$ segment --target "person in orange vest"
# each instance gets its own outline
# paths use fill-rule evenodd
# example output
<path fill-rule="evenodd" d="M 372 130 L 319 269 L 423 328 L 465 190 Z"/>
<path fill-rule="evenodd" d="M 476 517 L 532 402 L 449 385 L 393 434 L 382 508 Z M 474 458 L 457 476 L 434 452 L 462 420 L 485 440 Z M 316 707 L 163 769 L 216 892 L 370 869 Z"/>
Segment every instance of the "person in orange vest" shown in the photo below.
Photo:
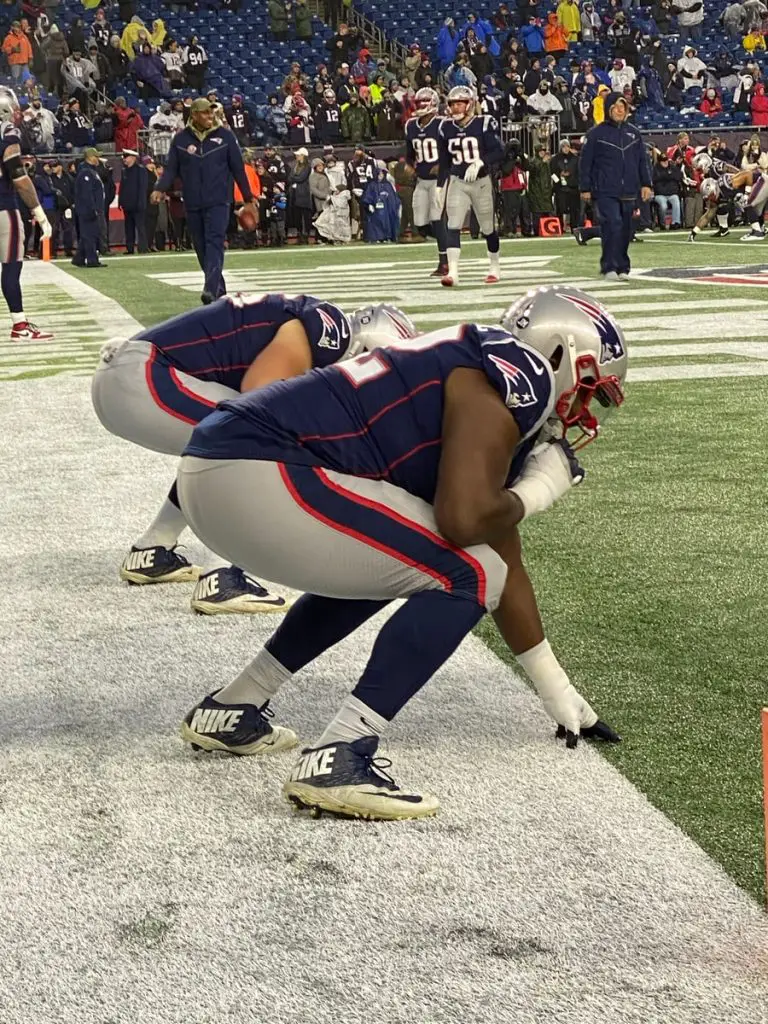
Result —
<path fill-rule="evenodd" d="M 262 191 L 261 181 L 254 164 L 254 152 L 246 149 L 243 154 L 245 173 L 249 183 L 254 202 L 258 204 Z M 241 228 L 234 235 L 230 234 L 231 243 L 241 244 L 246 248 L 252 248 L 256 242 L 258 229 L 255 231 L 245 232 Z M 236 216 L 237 211 L 244 203 L 242 192 L 236 181 L 234 187 L 234 208 L 233 212 Z M 230 220 L 230 227 L 234 226 Z M 235 216 L 235 225 L 237 221 Z"/>
<path fill-rule="evenodd" d="M 13 21 L 11 27 L 2 44 L 2 50 L 6 57 L 9 65 L 11 77 L 15 85 L 26 78 L 24 72 L 29 72 L 29 68 L 33 55 L 31 43 L 23 31 L 19 21 Z"/>

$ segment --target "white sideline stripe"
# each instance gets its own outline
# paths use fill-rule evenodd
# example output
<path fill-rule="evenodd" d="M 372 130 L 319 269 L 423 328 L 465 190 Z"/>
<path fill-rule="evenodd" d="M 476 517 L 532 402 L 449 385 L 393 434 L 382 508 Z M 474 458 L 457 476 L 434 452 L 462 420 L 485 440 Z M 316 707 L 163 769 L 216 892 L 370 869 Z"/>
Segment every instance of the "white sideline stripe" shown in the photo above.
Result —
<path fill-rule="evenodd" d="M 133 318 L 119 303 L 61 269 L 50 261 L 32 262 L 25 265 L 25 280 L 32 284 L 55 285 L 83 307 L 87 308 L 97 322 L 104 325 L 103 333 L 107 336 L 129 336 L 143 329 L 143 325 Z"/>
<path fill-rule="evenodd" d="M 627 379 L 632 383 L 673 380 L 687 380 L 729 377 L 764 376 L 768 375 L 768 362 L 751 362 L 753 363 L 687 364 L 642 367 L 630 366 Z"/>

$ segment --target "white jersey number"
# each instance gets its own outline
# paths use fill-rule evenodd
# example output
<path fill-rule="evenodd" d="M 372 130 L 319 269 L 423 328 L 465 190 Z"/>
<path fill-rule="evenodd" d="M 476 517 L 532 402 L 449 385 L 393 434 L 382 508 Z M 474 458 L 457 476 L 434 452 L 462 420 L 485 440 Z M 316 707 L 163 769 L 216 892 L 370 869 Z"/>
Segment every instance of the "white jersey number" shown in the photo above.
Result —
<path fill-rule="evenodd" d="M 435 139 L 430 137 L 416 138 L 412 142 L 417 162 L 422 163 L 434 163 L 438 161 L 438 147 Z"/>
<path fill-rule="evenodd" d="M 452 156 L 454 165 L 460 165 L 463 163 L 472 163 L 480 161 L 480 151 L 478 141 L 475 137 L 469 136 L 465 136 L 460 138 L 453 138 L 448 141 L 448 147 L 449 151 Z"/>

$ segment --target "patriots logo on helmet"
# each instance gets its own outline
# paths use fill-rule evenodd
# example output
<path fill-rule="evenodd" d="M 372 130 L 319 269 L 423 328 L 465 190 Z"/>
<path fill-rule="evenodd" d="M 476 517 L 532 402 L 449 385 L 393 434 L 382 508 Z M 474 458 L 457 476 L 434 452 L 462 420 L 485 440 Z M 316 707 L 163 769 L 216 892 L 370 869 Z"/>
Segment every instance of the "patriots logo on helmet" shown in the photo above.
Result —
<path fill-rule="evenodd" d="M 580 296 L 566 294 L 562 297 L 576 306 L 590 318 L 596 326 L 601 342 L 601 353 L 599 361 L 601 365 L 623 358 L 626 354 L 622 341 L 611 318 L 604 310 L 588 301 Z"/>
<path fill-rule="evenodd" d="M 339 308 L 329 303 L 325 303 L 315 309 L 319 317 L 323 328 L 321 336 L 317 343 L 319 347 L 339 351 L 347 346 L 350 338 L 350 327 L 346 316 Z"/>
<path fill-rule="evenodd" d="M 509 409 L 523 408 L 535 404 L 538 398 L 530 379 L 521 369 L 505 359 L 491 353 L 488 358 L 497 368 L 503 377 L 506 387 L 505 403 Z"/>

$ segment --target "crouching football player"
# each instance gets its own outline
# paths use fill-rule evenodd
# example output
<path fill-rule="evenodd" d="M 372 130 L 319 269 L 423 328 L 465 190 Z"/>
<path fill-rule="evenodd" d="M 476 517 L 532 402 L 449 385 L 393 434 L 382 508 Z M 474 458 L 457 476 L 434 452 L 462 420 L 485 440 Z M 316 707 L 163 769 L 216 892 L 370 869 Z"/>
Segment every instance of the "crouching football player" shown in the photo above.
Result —
<path fill-rule="evenodd" d="M 596 409 L 620 405 L 628 357 L 622 333 L 610 315 L 579 290 L 557 286 L 529 293 L 508 310 L 500 327 L 464 324 L 417 337 L 400 345 L 375 317 L 361 340 L 370 351 L 344 363 L 226 402 L 196 428 L 179 467 L 178 494 L 187 520 L 204 542 L 234 563 L 305 592 L 255 659 L 234 680 L 191 710 L 182 726 L 182 737 L 197 748 L 251 754 L 293 746 L 297 738 L 289 728 L 271 725 L 269 704 L 283 683 L 397 597 L 406 601 L 381 628 L 365 671 L 331 723 L 303 754 L 282 791 L 296 805 L 370 819 L 414 818 L 436 813 L 437 797 L 400 787 L 375 759 L 380 735 L 487 612 L 492 613 L 504 638 L 572 747 L 583 734 L 618 739 L 574 688 L 545 639 L 533 590 L 522 561 L 517 525 L 563 496 L 584 475 L 563 433 L 579 427 L 585 441 L 597 434 Z M 258 521 L 249 513 L 258 495 Z M 553 439 L 553 417 L 561 435 Z"/>
<path fill-rule="evenodd" d="M 234 294 L 149 328 L 131 339 L 107 344 L 92 383 L 93 405 L 100 420 L 108 430 L 147 449 L 179 456 L 188 442 L 195 425 L 212 412 L 218 402 L 351 356 L 355 349 L 354 330 L 345 314 L 335 305 L 311 296 Z M 134 542 L 120 569 L 121 578 L 133 584 L 197 581 L 191 603 L 194 610 L 205 614 L 283 612 L 288 604 L 238 567 L 219 558 L 200 570 L 175 549 L 180 535 L 187 523 L 179 506 L 175 482 L 156 518 Z M 388 306 L 407 334 L 415 331 L 404 315 Z"/>

